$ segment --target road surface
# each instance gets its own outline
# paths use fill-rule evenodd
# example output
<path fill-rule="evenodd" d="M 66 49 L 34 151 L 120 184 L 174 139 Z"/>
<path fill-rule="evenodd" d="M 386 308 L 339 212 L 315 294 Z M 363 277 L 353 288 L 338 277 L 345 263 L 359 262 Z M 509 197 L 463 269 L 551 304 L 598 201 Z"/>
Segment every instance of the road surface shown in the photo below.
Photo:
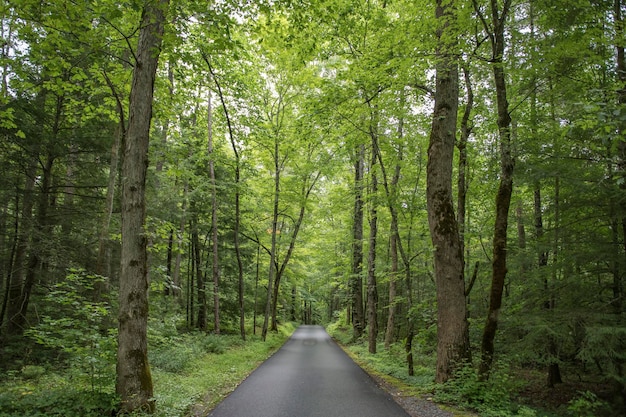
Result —
<path fill-rule="evenodd" d="M 210 413 L 208 417 L 399 417 L 408 417 L 407 413 L 376 385 L 373 380 L 338 347 L 321 326 L 300 326 L 282 348 L 256 370 L 229 396 Z"/>

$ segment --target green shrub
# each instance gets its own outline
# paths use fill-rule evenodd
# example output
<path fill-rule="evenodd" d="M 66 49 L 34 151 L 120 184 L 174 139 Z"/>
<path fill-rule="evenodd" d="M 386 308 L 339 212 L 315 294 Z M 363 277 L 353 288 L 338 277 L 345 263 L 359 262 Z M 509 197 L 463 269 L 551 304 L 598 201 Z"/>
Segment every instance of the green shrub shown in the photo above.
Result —
<path fill-rule="evenodd" d="M 154 349 L 149 349 L 148 353 L 150 365 L 167 372 L 174 373 L 181 373 L 185 371 L 190 363 L 193 361 L 195 355 L 190 346 L 185 346 L 178 344 L 162 347 Z"/>
<path fill-rule="evenodd" d="M 202 350 L 207 353 L 223 354 L 227 349 L 227 345 L 223 336 L 216 335 L 212 334 L 202 336 L 201 341 Z"/>
<path fill-rule="evenodd" d="M 520 387 L 509 375 L 505 367 L 495 367 L 488 381 L 481 381 L 470 363 L 458 370 L 452 378 L 444 384 L 437 386 L 435 392 L 435 399 L 439 402 L 452 404 L 467 409 L 479 412 L 482 417 L 496 417 L 519 416 L 531 417 L 536 415 L 534 410 L 526 407 L 520 407 L 512 402 L 511 393 L 517 392 Z"/>
<path fill-rule="evenodd" d="M 567 410 L 578 417 L 595 417 L 606 411 L 608 408 L 606 403 L 602 401 L 592 392 L 587 391 L 585 392 L 580 392 L 579 396 L 571 400 L 568 404 Z"/>

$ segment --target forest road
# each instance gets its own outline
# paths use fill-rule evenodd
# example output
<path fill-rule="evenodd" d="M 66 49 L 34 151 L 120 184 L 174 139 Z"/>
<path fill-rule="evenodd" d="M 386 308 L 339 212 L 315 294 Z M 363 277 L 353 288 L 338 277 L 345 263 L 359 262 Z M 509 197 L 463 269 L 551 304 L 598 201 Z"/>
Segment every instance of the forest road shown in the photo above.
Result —
<path fill-rule="evenodd" d="M 209 417 L 394 417 L 408 417 L 407 413 L 385 392 L 381 390 L 371 378 L 335 343 L 321 326 L 300 326 L 283 346 L 256 370 L 231 394 L 210 413 Z"/>

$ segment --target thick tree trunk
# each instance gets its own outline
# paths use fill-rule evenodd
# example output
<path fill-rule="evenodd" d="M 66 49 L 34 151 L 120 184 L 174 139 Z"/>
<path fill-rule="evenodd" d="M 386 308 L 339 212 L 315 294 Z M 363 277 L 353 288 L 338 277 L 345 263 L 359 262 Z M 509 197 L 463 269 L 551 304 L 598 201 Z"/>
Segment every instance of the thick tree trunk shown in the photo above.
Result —
<path fill-rule="evenodd" d="M 436 14 L 441 26 L 439 32 L 438 63 L 436 69 L 436 86 L 433 119 L 428 151 L 427 188 L 428 217 L 431 237 L 434 247 L 434 266 L 438 308 L 437 355 L 437 365 L 435 381 L 439 383 L 444 382 L 451 378 L 456 367 L 469 357 L 469 336 L 466 312 L 464 274 L 458 225 L 453 203 L 452 184 L 452 168 L 458 107 L 458 65 L 449 45 L 451 21 L 454 15 L 454 2 L 446 2 L 438 0 Z"/>
<path fill-rule="evenodd" d="M 130 96 L 128 128 L 124 143 L 122 170 L 122 243 L 119 300 L 119 323 L 116 390 L 121 400 L 121 411 L 130 413 L 136 410 L 154 411 L 153 384 L 147 354 L 147 336 L 148 304 L 147 241 L 144 229 L 145 221 L 145 188 L 148 163 L 148 150 L 155 76 L 165 23 L 165 15 L 170 0 L 160 0 L 145 4 L 142 15 Z"/>

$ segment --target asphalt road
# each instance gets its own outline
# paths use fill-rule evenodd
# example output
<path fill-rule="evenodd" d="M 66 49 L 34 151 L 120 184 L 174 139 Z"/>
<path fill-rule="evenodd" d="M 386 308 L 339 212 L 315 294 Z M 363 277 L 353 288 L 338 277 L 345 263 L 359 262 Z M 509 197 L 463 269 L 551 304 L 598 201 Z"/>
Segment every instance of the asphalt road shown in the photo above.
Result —
<path fill-rule="evenodd" d="M 321 326 L 300 326 L 284 346 L 256 370 L 229 396 L 210 413 L 208 417 L 399 417 L 408 417 L 407 413 L 376 385 L 373 380 L 338 347 Z"/>

